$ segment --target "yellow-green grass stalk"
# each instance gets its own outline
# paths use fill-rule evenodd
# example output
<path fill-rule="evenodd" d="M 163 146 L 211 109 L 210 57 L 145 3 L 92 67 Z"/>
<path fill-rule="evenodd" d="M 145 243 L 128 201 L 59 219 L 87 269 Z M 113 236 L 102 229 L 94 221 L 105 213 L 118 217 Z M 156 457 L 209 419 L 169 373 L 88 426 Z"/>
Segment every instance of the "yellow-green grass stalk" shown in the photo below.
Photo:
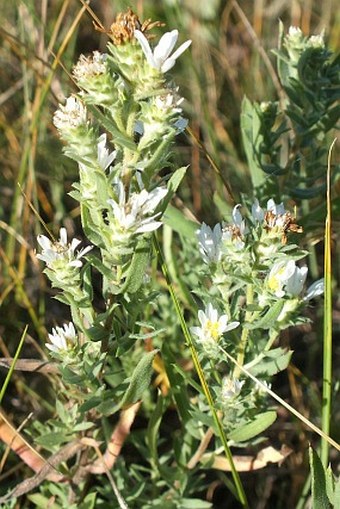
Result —
<path fill-rule="evenodd" d="M 42 84 L 36 90 L 32 111 L 32 119 L 24 143 L 17 181 L 19 185 L 15 187 L 10 221 L 10 225 L 16 232 L 18 229 L 19 220 L 18 211 L 18 203 L 22 188 L 30 166 L 33 168 L 33 161 L 35 150 L 34 140 L 36 140 L 44 104 L 50 90 L 51 84 L 58 65 L 61 65 L 61 58 L 87 7 L 82 6 L 72 23 L 50 67 L 50 70 Z M 12 236 L 8 236 L 6 247 L 6 255 L 12 263 L 14 254 L 14 245 L 15 241 Z M 60 26 L 59 20 L 65 16 L 65 11 L 62 7 L 56 26 Z M 53 40 L 55 36 L 53 33 Z"/>
<path fill-rule="evenodd" d="M 14 356 L 13 361 L 7 374 L 0 391 L 0 406 L 8 385 L 15 367 L 15 365 L 20 354 L 26 335 L 28 327 L 28 325 L 26 325 L 21 337 L 17 348 Z"/>
<path fill-rule="evenodd" d="M 227 436 L 223 428 L 216 409 L 214 403 L 211 393 L 200 364 L 197 352 L 185 320 L 183 314 L 179 301 L 173 287 L 167 266 L 161 251 L 157 237 L 154 234 L 154 247 L 161 264 L 161 269 L 166 280 L 171 297 L 175 307 L 176 313 L 179 319 L 180 323 L 186 342 L 190 349 L 193 362 L 199 378 L 204 393 L 208 403 L 226 455 L 231 468 L 231 471 L 235 487 L 240 501 L 244 508 L 248 508 L 249 507 L 246 495 L 238 472 L 235 466 L 230 448 L 229 448 Z"/>
<path fill-rule="evenodd" d="M 326 203 L 327 209 L 325 226 L 324 269 L 325 286 L 324 295 L 324 316 L 323 339 L 323 375 L 322 398 L 322 430 L 325 435 L 329 435 L 330 430 L 331 410 L 332 382 L 332 276 L 331 253 L 331 158 L 332 150 L 336 141 L 335 139 L 330 148 L 328 158 L 327 180 Z M 324 467 L 328 467 L 329 449 L 329 442 L 322 437 L 321 444 L 321 460 Z"/>

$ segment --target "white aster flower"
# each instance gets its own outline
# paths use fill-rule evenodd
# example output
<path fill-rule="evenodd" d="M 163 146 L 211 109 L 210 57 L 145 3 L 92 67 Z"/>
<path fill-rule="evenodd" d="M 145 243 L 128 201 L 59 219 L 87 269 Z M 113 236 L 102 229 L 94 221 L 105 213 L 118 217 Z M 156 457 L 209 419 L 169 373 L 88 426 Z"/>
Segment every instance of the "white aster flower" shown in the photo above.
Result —
<path fill-rule="evenodd" d="M 228 319 L 227 315 L 221 315 L 219 318 L 217 309 L 213 308 L 212 304 L 210 302 L 206 307 L 205 311 L 201 310 L 198 311 L 198 317 L 201 327 L 191 327 L 190 329 L 191 333 L 197 336 L 199 342 L 212 341 L 217 343 L 223 334 L 228 331 L 232 330 L 238 326 L 240 322 L 232 322 L 228 324 Z"/>
<path fill-rule="evenodd" d="M 221 254 L 222 229 L 219 223 L 212 229 L 203 222 L 201 228 L 197 232 L 199 248 L 200 253 L 205 263 L 216 263 L 220 260 Z"/>
<path fill-rule="evenodd" d="M 97 151 L 97 158 L 99 166 L 105 171 L 111 164 L 114 160 L 118 151 L 115 150 L 110 153 L 106 146 L 107 139 L 107 135 L 105 133 L 100 136 L 98 140 Z"/>
<path fill-rule="evenodd" d="M 286 292 L 282 289 L 295 272 L 296 267 L 294 260 L 287 261 L 280 261 L 275 263 L 272 268 L 267 278 L 267 286 L 273 294 L 274 293 L 279 298 L 284 296 Z"/>
<path fill-rule="evenodd" d="M 171 53 L 178 39 L 178 30 L 174 30 L 163 35 L 153 52 L 147 39 L 141 31 L 135 29 L 134 35 L 140 44 L 150 66 L 164 73 L 171 69 L 174 65 L 176 60 L 190 45 L 192 41 L 190 39 L 184 43 L 170 56 Z"/>
<path fill-rule="evenodd" d="M 321 33 L 322 34 L 314 35 L 312 36 L 308 39 L 307 44 L 308 47 L 319 48 L 325 48 L 325 44 L 324 35 L 325 33 L 323 29 Z"/>
<path fill-rule="evenodd" d="M 300 28 L 295 26 L 290 26 L 288 32 L 288 37 L 293 38 L 300 40 L 302 37 L 303 39 L 303 34 Z"/>
<path fill-rule="evenodd" d="M 233 209 L 232 215 L 233 223 L 229 225 L 225 225 L 222 230 L 222 240 L 224 244 L 227 244 L 225 247 L 226 254 L 230 248 L 229 244 L 232 243 L 233 247 L 238 251 L 244 250 L 245 243 L 243 239 L 246 232 L 246 225 L 244 220 L 239 210 L 242 204 L 237 204 Z"/>
<path fill-rule="evenodd" d="M 117 182 L 118 202 L 111 199 L 108 202 L 112 208 L 114 218 L 121 230 L 128 232 L 132 234 L 149 232 L 157 229 L 162 223 L 154 219 L 160 215 L 159 213 L 150 216 L 154 211 L 160 202 L 167 194 L 167 189 L 159 187 L 149 193 L 144 189 L 139 193 L 133 193 L 127 201 L 125 191 L 122 182 Z"/>
<path fill-rule="evenodd" d="M 285 287 L 286 292 L 292 296 L 296 297 L 301 294 L 307 277 L 308 269 L 307 267 L 300 267 L 296 266 L 294 271 L 287 281 Z"/>
<path fill-rule="evenodd" d="M 268 212 L 272 212 L 275 216 L 284 215 L 286 212 L 285 208 L 282 201 L 280 204 L 276 204 L 274 200 L 272 198 L 268 200 L 267 205 L 267 210 Z"/>
<path fill-rule="evenodd" d="M 229 400 L 233 399 L 239 395 L 241 391 L 243 384 L 244 386 L 245 381 L 241 381 L 235 378 L 225 377 L 222 381 L 222 386 L 221 393 L 222 399 L 226 402 Z"/>
<path fill-rule="evenodd" d="M 304 298 L 304 301 L 308 301 L 324 293 L 324 280 L 323 278 L 314 282 L 307 290 L 306 294 Z"/>
<path fill-rule="evenodd" d="M 64 324 L 63 327 L 57 327 L 52 329 L 52 334 L 48 334 L 49 339 L 51 343 L 45 343 L 46 347 L 51 351 L 55 353 L 61 353 L 62 351 L 66 351 L 72 348 L 76 345 L 77 339 L 77 335 L 73 323 L 69 321 L 69 324 Z"/>
<path fill-rule="evenodd" d="M 66 105 L 59 105 L 59 109 L 55 113 L 53 118 L 53 122 L 57 129 L 61 131 L 78 127 L 87 123 L 87 111 L 84 105 L 74 96 L 70 96 L 66 101 Z"/>
<path fill-rule="evenodd" d="M 92 55 L 87 57 L 82 54 L 79 59 L 73 70 L 73 74 L 76 80 L 87 79 L 105 73 L 107 69 L 106 66 L 107 54 L 103 54 L 98 51 L 94 51 Z"/>
<path fill-rule="evenodd" d="M 75 252 L 76 247 L 82 242 L 77 239 L 73 239 L 70 244 L 67 241 L 67 230 L 64 228 L 60 228 L 60 239 L 56 242 L 52 242 L 49 238 L 44 235 L 38 235 L 37 239 L 42 249 L 42 253 L 37 255 L 37 257 L 46 263 L 47 267 L 52 268 L 55 262 L 64 261 L 69 267 L 81 267 L 82 265 L 80 258 L 92 249 L 92 245 L 84 248 L 77 252 Z"/>
<path fill-rule="evenodd" d="M 255 221 L 261 223 L 264 221 L 265 213 L 261 206 L 260 207 L 259 202 L 256 198 L 252 206 L 252 215 Z"/>

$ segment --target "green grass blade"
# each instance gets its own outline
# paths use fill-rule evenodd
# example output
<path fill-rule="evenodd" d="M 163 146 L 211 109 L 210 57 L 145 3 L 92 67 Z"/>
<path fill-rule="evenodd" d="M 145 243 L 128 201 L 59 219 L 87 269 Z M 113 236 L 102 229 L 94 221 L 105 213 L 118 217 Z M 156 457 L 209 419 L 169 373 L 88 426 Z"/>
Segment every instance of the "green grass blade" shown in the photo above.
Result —
<path fill-rule="evenodd" d="M 331 194 L 330 181 L 331 173 L 330 171 L 332 150 L 336 140 L 334 140 L 330 148 L 328 158 L 327 183 L 327 193 L 326 197 L 327 207 L 325 230 L 324 274 L 325 282 L 324 309 L 323 368 L 322 414 L 322 430 L 324 434 L 329 435 L 330 427 L 331 405 L 332 379 L 332 276 L 331 253 Z M 324 467 L 327 468 L 329 453 L 329 443 L 322 437 L 321 446 L 321 460 Z"/>
<path fill-rule="evenodd" d="M 185 339 L 190 349 L 194 365 L 200 380 L 201 385 L 208 403 L 215 423 L 218 430 L 220 439 L 223 445 L 225 453 L 230 465 L 233 479 L 239 499 L 243 506 L 247 508 L 249 507 L 244 489 L 238 472 L 236 469 L 230 449 L 228 445 L 228 441 L 214 405 L 213 399 L 198 358 L 196 350 L 186 323 L 183 314 L 181 307 L 176 294 L 174 291 L 167 267 L 163 257 L 157 237 L 154 234 L 154 244 L 156 252 L 161 262 L 161 266 L 163 274 L 167 282 L 168 288 L 178 316 Z"/>
<path fill-rule="evenodd" d="M 26 326 L 21 337 L 16 351 L 14 356 L 13 361 L 7 374 L 3 384 L 1 388 L 0 395 L 0 405 L 2 404 L 1 403 L 14 370 L 16 362 L 20 354 L 26 335 L 28 327 L 28 325 L 26 325 Z"/>

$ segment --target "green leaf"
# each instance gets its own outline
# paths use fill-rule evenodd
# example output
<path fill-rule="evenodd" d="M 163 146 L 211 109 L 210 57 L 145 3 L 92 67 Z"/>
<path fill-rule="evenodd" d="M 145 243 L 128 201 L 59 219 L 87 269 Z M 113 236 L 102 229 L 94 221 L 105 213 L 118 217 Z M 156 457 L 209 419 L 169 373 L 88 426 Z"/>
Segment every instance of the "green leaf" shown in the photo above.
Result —
<path fill-rule="evenodd" d="M 91 266 L 87 263 L 83 269 L 82 268 L 82 273 L 83 289 L 86 294 L 87 295 L 90 302 L 93 300 L 93 290 L 91 278 Z"/>
<path fill-rule="evenodd" d="M 241 125 L 242 140 L 247 159 L 247 160 L 251 175 L 253 187 L 260 187 L 265 181 L 266 177 L 257 161 L 255 154 L 256 147 L 260 142 L 259 136 L 260 130 L 260 121 L 256 109 L 246 96 L 242 101 L 241 118 L 240 117 Z"/>
<path fill-rule="evenodd" d="M 334 493 L 334 508 L 336 507 L 340 507 L 340 478 L 339 476 L 336 480 L 335 478 Z"/>
<path fill-rule="evenodd" d="M 154 462 L 158 465 L 158 460 L 157 445 L 159 441 L 158 439 L 159 433 L 159 429 L 163 413 L 164 399 L 161 393 L 159 392 L 156 406 L 152 414 L 148 424 L 147 433 L 146 437 L 148 446 L 150 451 L 150 455 Z"/>
<path fill-rule="evenodd" d="M 275 328 L 276 321 L 280 314 L 283 308 L 284 304 L 284 299 L 279 299 L 276 303 L 269 307 L 268 311 L 258 320 L 250 324 L 244 325 L 249 329 L 255 329 L 259 328 L 266 329 Z"/>
<path fill-rule="evenodd" d="M 187 389 L 187 384 L 186 380 L 188 377 L 183 370 L 180 374 L 175 368 L 176 364 L 176 358 L 172 352 L 168 342 L 163 342 L 162 349 L 162 357 L 164 357 L 164 364 L 166 368 L 166 373 L 170 382 L 171 392 L 176 404 L 176 408 L 178 415 L 181 420 L 184 427 L 190 418 L 190 414 L 189 410 L 191 405 Z"/>
<path fill-rule="evenodd" d="M 286 369 L 290 361 L 293 351 L 291 350 L 286 350 L 282 348 L 278 348 L 267 352 L 263 355 L 263 354 L 260 355 L 264 357 L 256 364 L 248 368 L 251 374 L 258 376 L 259 374 L 271 376 L 277 374 L 277 373 Z"/>
<path fill-rule="evenodd" d="M 64 433 L 58 432 L 51 432 L 36 438 L 35 442 L 40 445 L 45 446 L 43 447 L 49 448 L 54 446 L 59 445 L 67 441 L 68 439 Z"/>
<path fill-rule="evenodd" d="M 35 493 L 37 494 L 33 494 L 27 495 L 28 500 L 29 500 L 33 503 L 35 508 L 38 509 L 46 509 L 47 507 L 50 509 L 60 509 L 60 505 L 59 505 L 55 503 L 51 503 L 51 499 L 50 497 L 48 498 L 42 495 L 43 494 Z"/>
<path fill-rule="evenodd" d="M 135 250 L 129 269 L 127 273 L 125 284 L 122 288 L 121 293 L 133 293 L 137 292 L 142 285 L 149 262 L 150 254 L 150 242 L 146 239 L 142 239 L 138 244 Z"/>
<path fill-rule="evenodd" d="M 93 509 L 95 508 L 96 496 L 98 494 L 94 493 L 89 493 L 85 498 L 77 507 L 79 509 Z"/>
<path fill-rule="evenodd" d="M 212 507 L 212 503 L 199 499 L 192 499 L 194 498 L 188 499 L 185 498 L 180 500 L 180 505 L 181 509 L 208 509 Z"/>
<path fill-rule="evenodd" d="M 76 424 L 73 429 L 74 432 L 84 431 L 90 429 L 94 426 L 94 423 L 92 422 L 81 422 L 83 423 Z"/>
<path fill-rule="evenodd" d="M 168 206 L 162 218 L 163 222 L 170 227 L 175 231 L 185 237 L 194 238 L 196 237 L 196 232 L 200 225 L 186 218 L 183 213 L 171 205 Z"/>
<path fill-rule="evenodd" d="M 330 465 L 326 470 L 325 474 L 326 490 L 327 496 L 333 507 L 334 505 L 334 497 L 335 485 L 335 481 Z M 337 505 L 340 506 L 340 504 Z"/>
<path fill-rule="evenodd" d="M 105 127 L 112 135 L 113 139 L 112 140 L 113 143 L 133 151 L 136 151 L 136 146 L 132 139 L 125 134 L 120 131 L 113 120 L 109 119 L 109 117 L 100 112 L 97 108 L 91 105 L 86 106 L 88 109 L 98 121 L 101 125 Z"/>
<path fill-rule="evenodd" d="M 310 445 L 309 450 L 309 457 L 311 473 L 312 482 L 311 483 L 312 499 L 313 509 L 330 509 L 330 504 L 326 492 L 326 486 L 325 471 L 323 466 L 319 457 L 314 449 Z"/>
<path fill-rule="evenodd" d="M 256 415 L 253 421 L 231 432 L 228 436 L 229 439 L 238 442 L 247 441 L 256 436 L 260 434 L 270 426 L 272 425 L 275 420 L 276 420 L 277 416 L 275 411 L 268 411 L 261 414 Z"/>
<path fill-rule="evenodd" d="M 168 182 L 167 186 L 169 190 L 169 194 L 173 195 L 177 190 L 185 175 L 188 167 L 186 166 L 178 169 L 174 172 Z"/>
<path fill-rule="evenodd" d="M 126 392 L 120 404 L 120 407 L 127 407 L 131 405 L 141 399 L 143 392 L 149 387 L 152 373 L 153 370 L 152 363 L 155 356 L 159 350 L 153 350 L 142 357 L 142 358 L 137 365 L 131 377 L 130 383 Z"/>

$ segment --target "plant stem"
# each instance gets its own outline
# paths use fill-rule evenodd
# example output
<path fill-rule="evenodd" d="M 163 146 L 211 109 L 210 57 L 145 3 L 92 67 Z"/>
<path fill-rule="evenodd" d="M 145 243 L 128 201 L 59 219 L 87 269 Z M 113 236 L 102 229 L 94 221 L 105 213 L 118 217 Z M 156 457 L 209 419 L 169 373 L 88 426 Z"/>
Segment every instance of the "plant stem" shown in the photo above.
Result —
<path fill-rule="evenodd" d="M 327 185 L 326 201 L 327 207 L 327 213 L 325 227 L 325 241 L 324 264 L 325 289 L 324 308 L 324 327 L 323 350 L 323 380 L 322 403 L 322 430 L 324 434 L 329 436 L 330 426 L 331 404 L 332 382 L 332 276 L 331 253 L 331 199 L 330 176 L 331 156 L 332 150 L 336 140 L 334 140 L 330 148 L 328 156 Z M 329 442 L 322 436 L 321 445 L 321 460 L 325 469 L 328 465 L 329 449 Z"/>
<path fill-rule="evenodd" d="M 208 403 L 221 441 L 227 458 L 230 465 L 233 479 L 239 499 L 244 508 L 248 508 L 249 507 L 245 492 L 238 472 L 236 469 L 228 443 L 226 435 L 215 408 L 213 399 L 200 364 L 196 350 L 189 331 L 179 302 L 173 288 L 167 268 L 166 264 L 163 257 L 157 237 L 153 236 L 155 250 L 160 259 L 162 271 L 167 282 L 170 294 L 176 310 L 177 315 L 179 318 L 182 330 L 187 343 L 190 349 L 193 361 L 204 393 Z"/>
<path fill-rule="evenodd" d="M 233 378 L 239 378 L 241 372 L 239 366 L 243 366 L 245 357 L 245 353 L 249 335 L 249 329 L 244 327 L 242 331 L 241 337 L 237 359 L 237 364 L 234 369 Z M 248 284 L 246 291 L 246 306 L 248 307 L 253 303 L 254 295 L 254 290 L 252 284 Z M 245 314 L 244 323 L 246 324 L 251 322 L 253 317 L 253 313 L 248 310 Z"/>

